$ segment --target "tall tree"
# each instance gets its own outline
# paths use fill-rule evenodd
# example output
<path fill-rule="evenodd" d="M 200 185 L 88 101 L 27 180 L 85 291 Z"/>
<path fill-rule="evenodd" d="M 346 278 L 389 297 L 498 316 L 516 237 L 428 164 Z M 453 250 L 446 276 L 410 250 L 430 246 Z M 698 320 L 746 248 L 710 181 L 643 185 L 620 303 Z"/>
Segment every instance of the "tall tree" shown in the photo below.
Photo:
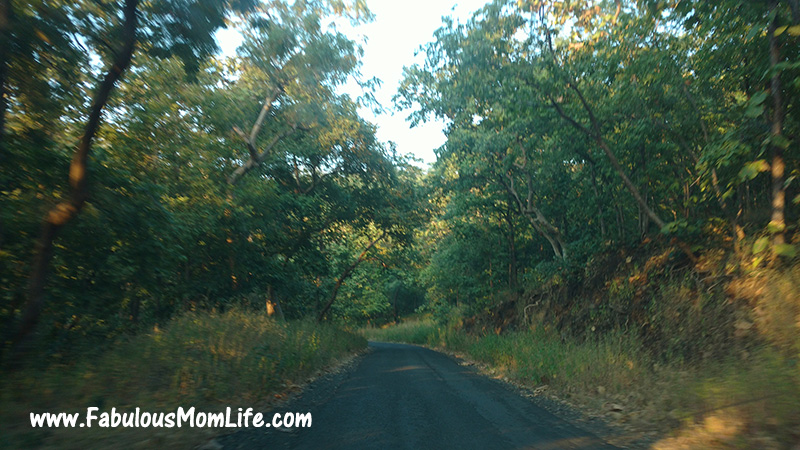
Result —
<path fill-rule="evenodd" d="M 89 159 L 95 137 L 101 124 L 102 114 L 116 84 L 131 64 L 139 33 L 143 30 L 147 38 L 146 50 L 159 55 L 176 55 L 182 58 L 190 71 L 197 69 L 197 61 L 207 56 L 216 49 L 211 33 L 221 26 L 228 9 L 228 3 L 210 2 L 206 6 L 181 2 L 168 5 L 158 3 L 140 11 L 138 0 L 126 0 L 122 5 L 110 4 L 84 10 L 70 8 L 63 18 L 79 20 L 87 24 L 86 41 L 95 53 L 108 62 L 106 68 L 97 84 L 88 112 L 88 116 L 70 164 L 68 200 L 59 201 L 45 214 L 30 276 L 28 296 L 14 342 L 19 344 L 29 336 L 40 316 L 44 301 L 45 280 L 53 252 L 53 245 L 59 231 L 83 209 L 89 196 Z M 70 39 L 71 30 L 53 30 L 67 47 L 81 45 Z M 105 39 L 112 35 L 116 40 L 109 44 Z M 25 36 L 15 36 L 13 40 L 23 41 Z M 14 14 L 6 12 L 10 18 Z"/>

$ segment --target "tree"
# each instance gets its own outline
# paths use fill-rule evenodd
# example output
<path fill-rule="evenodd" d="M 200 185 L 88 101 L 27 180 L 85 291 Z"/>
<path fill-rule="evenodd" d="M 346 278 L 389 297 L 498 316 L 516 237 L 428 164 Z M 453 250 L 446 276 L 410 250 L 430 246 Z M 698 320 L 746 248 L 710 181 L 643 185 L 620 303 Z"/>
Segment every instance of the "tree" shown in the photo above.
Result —
<path fill-rule="evenodd" d="M 771 240 L 774 254 L 794 255 L 794 246 L 781 244 L 788 226 L 786 198 L 797 173 L 797 158 L 787 158 L 797 124 L 788 114 L 799 86 L 786 82 L 796 69 L 796 2 L 670 2 L 640 1 L 516 2 L 497 0 L 486 5 L 463 24 L 445 18 L 433 41 L 422 47 L 426 62 L 408 67 L 394 103 L 408 112 L 412 125 L 433 116 L 447 121 L 447 143 L 439 150 L 436 175 L 449 189 L 442 192 L 430 267 L 425 272 L 432 301 L 484 297 L 480 282 L 473 286 L 470 279 L 496 263 L 475 250 L 485 245 L 497 253 L 493 235 L 505 221 L 510 261 L 538 246 L 521 264 L 524 279 L 541 282 L 569 270 L 577 271 L 601 252 L 629 245 L 643 245 L 657 236 L 662 244 L 678 247 L 689 261 L 696 261 L 696 251 L 717 238 L 739 252 L 746 233 L 770 235 L 758 240 L 753 250 L 762 252 Z M 493 210 L 512 212 L 536 234 L 532 236 L 498 214 L 489 225 L 479 229 L 475 217 L 486 217 Z M 455 225 L 463 221 L 482 231 L 463 234 Z M 443 274 L 450 267 L 459 267 L 455 274 Z M 466 249 L 460 240 L 468 239 L 473 243 Z M 550 262 L 540 253 L 550 249 Z"/>

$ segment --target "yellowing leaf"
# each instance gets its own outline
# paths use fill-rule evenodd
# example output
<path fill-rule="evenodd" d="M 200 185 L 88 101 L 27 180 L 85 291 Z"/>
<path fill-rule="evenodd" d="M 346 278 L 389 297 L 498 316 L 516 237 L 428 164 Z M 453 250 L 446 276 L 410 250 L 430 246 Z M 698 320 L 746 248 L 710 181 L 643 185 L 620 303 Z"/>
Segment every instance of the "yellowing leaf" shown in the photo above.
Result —
<path fill-rule="evenodd" d="M 745 180 L 750 180 L 756 177 L 758 173 L 768 171 L 770 168 L 769 164 L 764 160 L 757 160 L 748 163 L 744 165 L 740 171 L 739 175 L 740 179 Z"/>
<path fill-rule="evenodd" d="M 39 29 L 35 29 L 35 33 L 38 38 L 50 44 L 51 42 L 47 36 L 41 31 Z"/>
<path fill-rule="evenodd" d="M 785 231 L 786 226 L 784 223 L 778 222 L 770 221 L 767 226 L 767 231 L 772 234 L 779 233 L 781 233 Z"/>

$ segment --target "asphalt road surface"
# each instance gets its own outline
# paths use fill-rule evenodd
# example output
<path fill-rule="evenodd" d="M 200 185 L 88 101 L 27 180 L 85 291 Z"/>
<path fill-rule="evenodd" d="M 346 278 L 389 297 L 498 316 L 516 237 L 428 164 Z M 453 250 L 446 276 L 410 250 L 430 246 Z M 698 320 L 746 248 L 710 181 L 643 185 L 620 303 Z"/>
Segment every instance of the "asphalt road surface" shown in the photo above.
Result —
<path fill-rule="evenodd" d="M 280 449 L 597 449 L 609 450 L 616 448 L 578 427 L 560 419 L 501 383 L 478 374 L 473 368 L 462 366 L 446 355 L 416 346 L 370 342 L 371 352 L 364 356 L 353 370 L 314 384 L 295 400 L 274 411 L 279 412 L 312 412 L 312 427 L 279 430 L 272 428 L 248 429 L 217 439 L 224 449 L 249 448 Z"/>

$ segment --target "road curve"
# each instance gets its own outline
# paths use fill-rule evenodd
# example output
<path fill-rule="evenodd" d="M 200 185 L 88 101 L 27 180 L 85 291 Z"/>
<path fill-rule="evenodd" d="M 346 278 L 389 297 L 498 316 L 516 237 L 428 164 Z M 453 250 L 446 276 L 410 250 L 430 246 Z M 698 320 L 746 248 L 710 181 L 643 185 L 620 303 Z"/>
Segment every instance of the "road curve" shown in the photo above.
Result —
<path fill-rule="evenodd" d="M 589 433 L 560 419 L 498 382 L 480 375 L 472 368 L 460 366 L 446 355 L 417 346 L 383 343 L 370 343 L 371 352 L 365 355 L 354 370 L 308 392 L 276 411 L 311 412 L 313 417 L 312 427 L 288 431 L 271 429 L 248 429 L 217 439 L 224 449 L 251 448 L 288 449 L 549 449 L 611 450 L 615 448 Z"/>

